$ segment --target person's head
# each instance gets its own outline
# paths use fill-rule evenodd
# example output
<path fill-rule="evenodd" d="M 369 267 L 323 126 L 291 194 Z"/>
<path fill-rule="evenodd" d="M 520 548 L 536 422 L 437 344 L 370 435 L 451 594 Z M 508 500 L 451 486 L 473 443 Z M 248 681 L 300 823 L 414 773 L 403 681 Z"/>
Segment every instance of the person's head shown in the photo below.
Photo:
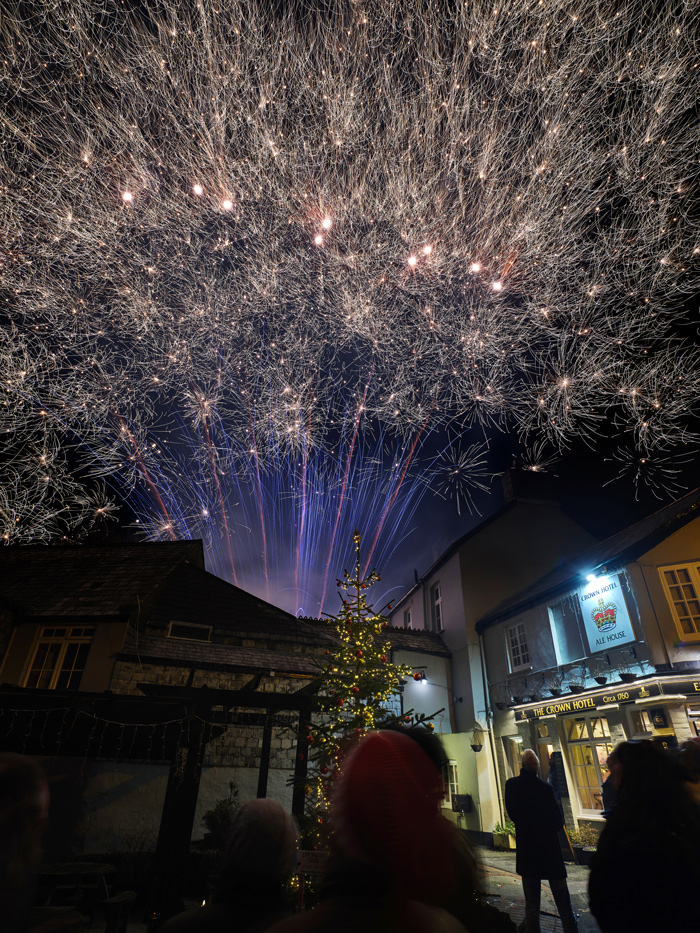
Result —
<path fill-rule="evenodd" d="M 49 793 L 45 777 L 39 765 L 31 758 L 21 755 L 9 753 L 0 753 L 0 886 L 16 883 L 22 872 L 36 864 L 41 859 L 41 837 L 46 827 L 48 817 Z"/>
<path fill-rule="evenodd" d="M 449 760 L 441 740 L 434 732 L 422 725 L 413 725 L 409 727 L 389 725 L 387 728 L 381 727 L 379 731 L 384 732 L 394 732 L 406 736 L 418 745 L 431 761 L 440 777 L 441 791 L 435 791 L 435 801 L 438 811 L 445 797 L 444 776 L 444 769 Z"/>
<path fill-rule="evenodd" d="M 539 759 L 535 752 L 531 749 L 527 749 L 522 753 L 521 766 L 526 771 L 537 773 L 540 764 Z"/>
<path fill-rule="evenodd" d="M 269 799 L 256 799 L 246 803 L 235 814 L 224 852 L 220 873 L 214 891 L 214 901 L 224 902 L 239 891 L 249 888 L 263 889 L 273 893 L 279 891 L 290 878 L 296 864 L 297 840 L 297 830 L 293 819 L 277 801 Z"/>
<path fill-rule="evenodd" d="M 642 832 L 649 839 L 668 839 L 676 847 L 680 846 L 683 838 L 695 852 L 697 845 L 697 838 L 700 834 L 700 812 L 691 797 L 683 780 L 684 774 L 679 762 L 651 740 L 631 740 L 623 742 L 616 747 L 615 779 L 619 781 L 616 805 L 610 819 L 614 818 L 617 825 L 625 825 L 630 832 Z"/>
<path fill-rule="evenodd" d="M 451 834 L 451 826 L 440 814 L 435 802 L 443 795 L 442 776 L 431 758 L 417 742 L 399 732 L 381 731 L 365 735 L 345 758 L 344 767 L 331 803 L 336 848 L 341 855 L 373 865 L 386 876 L 387 884 L 394 894 L 404 897 L 414 897 L 420 888 L 434 896 L 451 885 L 453 872 Z"/>
<path fill-rule="evenodd" d="M 625 799 L 632 806 L 647 810 L 653 803 L 657 808 L 670 798 L 679 798 L 684 794 L 681 785 L 682 773 L 678 763 L 666 752 L 651 740 L 630 740 L 620 743 L 615 749 L 613 767 L 614 779 L 619 790 L 618 805 Z"/>
<path fill-rule="evenodd" d="M 680 759 L 686 775 L 686 779 L 695 783 L 700 782 L 700 737 L 697 736 L 683 742 L 680 749 Z"/>

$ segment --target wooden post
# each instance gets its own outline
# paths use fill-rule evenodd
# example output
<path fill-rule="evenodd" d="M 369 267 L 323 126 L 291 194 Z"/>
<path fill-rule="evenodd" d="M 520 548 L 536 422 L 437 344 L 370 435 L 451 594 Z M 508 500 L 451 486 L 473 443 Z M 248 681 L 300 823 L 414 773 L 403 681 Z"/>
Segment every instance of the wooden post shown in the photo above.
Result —
<path fill-rule="evenodd" d="M 297 742 L 292 801 L 292 815 L 297 816 L 303 816 L 305 803 L 305 786 L 308 763 L 308 742 L 307 737 L 308 731 L 307 727 L 310 723 L 310 713 L 308 709 L 301 709 L 299 716 L 299 736 Z"/>
<path fill-rule="evenodd" d="M 157 929 L 159 924 L 184 909 L 181 892 L 192 833 L 204 755 L 209 736 L 209 725 L 195 713 L 186 721 L 186 738 L 176 751 L 171 763 L 156 848 L 152 880 L 149 895 L 149 914 L 152 918 L 152 929 Z"/>
<path fill-rule="evenodd" d="M 272 728 L 272 716 L 270 710 L 267 709 L 263 729 L 259 774 L 257 792 L 257 798 L 265 798 L 267 795 L 267 787 L 270 761 Z"/>

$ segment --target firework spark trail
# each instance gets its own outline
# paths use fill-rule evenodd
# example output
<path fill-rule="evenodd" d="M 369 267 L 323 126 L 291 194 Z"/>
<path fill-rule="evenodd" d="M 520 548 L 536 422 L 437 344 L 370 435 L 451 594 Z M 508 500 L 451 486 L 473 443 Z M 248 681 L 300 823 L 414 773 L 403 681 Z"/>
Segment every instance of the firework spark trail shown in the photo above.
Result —
<path fill-rule="evenodd" d="M 162 513 L 164 520 L 163 528 L 167 533 L 171 540 L 177 540 L 177 536 L 174 529 L 174 523 L 162 498 L 160 489 L 151 477 L 138 444 L 124 421 L 118 416 L 124 434 L 128 440 L 133 451 L 133 455 L 139 466 L 140 472 L 151 491 Z"/>
<path fill-rule="evenodd" d="M 697 347 L 680 339 L 684 300 L 700 292 L 699 11 L 693 3 L 650 8 L 640 0 L 472 3 L 438 8 L 421 0 L 338 2 L 332 12 L 245 0 L 220 0 L 216 8 L 167 0 L 125 11 L 120 3 L 38 1 L 5 13 L 1 22 L 0 180 L 2 432 L 14 470 L 4 492 L 8 541 L 55 535 L 61 494 L 72 500 L 80 484 L 60 454 L 79 436 L 89 448 L 131 482 L 117 415 L 161 437 L 168 419 L 198 419 L 182 401 L 191 382 L 213 389 L 219 421 L 210 452 L 226 456 L 256 508 L 251 520 L 263 533 L 261 575 L 274 561 L 267 472 L 275 465 L 304 495 L 303 524 L 289 531 L 287 548 L 299 555 L 304 526 L 329 539 L 313 519 L 307 470 L 334 449 L 347 456 L 361 398 L 366 410 L 351 455 L 363 462 L 368 431 L 408 441 L 434 409 L 433 422 L 516 432 L 532 449 L 545 440 L 556 452 L 580 437 L 595 445 L 602 422 L 616 426 L 619 473 L 674 490 L 674 460 L 694 449 L 700 373 Z M 182 501 L 208 498 L 204 477 L 181 477 Z M 218 515 L 219 537 L 236 537 L 237 518 Z M 59 383 L 65 403 L 48 415 L 40 413 Z M 159 494 L 180 529 L 179 504 L 162 487 Z M 35 404 L 21 398 L 22 379 L 33 379 Z M 145 460 L 152 482 L 176 482 Z M 382 502 L 366 534 L 372 536 L 387 504 Z M 47 471 L 38 461 L 43 445 L 52 453 Z M 205 431 L 195 465 L 208 457 Z M 386 510 L 384 533 L 397 526 Z"/>
<path fill-rule="evenodd" d="M 299 512 L 298 529 L 295 553 L 294 578 L 294 585 L 295 591 L 299 591 L 299 574 L 301 555 L 301 548 L 305 530 L 307 505 L 307 493 L 306 486 L 308 459 L 308 444 L 303 442 L 302 449 L 302 463 L 299 490 Z"/>
<path fill-rule="evenodd" d="M 220 515 L 223 523 L 230 569 L 234 584 L 238 584 L 231 542 L 231 535 L 226 504 L 219 479 L 217 465 L 215 460 L 213 447 L 208 425 L 208 420 L 211 415 L 205 397 L 193 389 L 193 393 L 200 406 L 200 422 L 205 438 L 205 443 L 208 454 L 212 478 L 216 487 L 220 510 Z"/>
<path fill-rule="evenodd" d="M 434 410 L 432 406 L 425 421 L 413 440 L 398 480 L 391 495 L 387 500 L 381 511 L 369 551 L 367 553 L 362 571 L 362 578 L 366 576 L 377 544 L 387 518 L 397 498 L 410 467 L 422 436 L 426 430 Z"/>
<path fill-rule="evenodd" d="M 345 457 L 345 463 L 336 512 L 330 539 L 330 545 L 324 568 L 320 605 L 323 607 L 325 600 L 329 578 L 331 558 L 336 539 L 344 504 L 353 457 L 363 415 L 368 392 L 370 387 L 372 374 L 370 373 L 364 392 L 361 403 L 358 407 L 355 417 L 355 421 L 350 444 Z"/>

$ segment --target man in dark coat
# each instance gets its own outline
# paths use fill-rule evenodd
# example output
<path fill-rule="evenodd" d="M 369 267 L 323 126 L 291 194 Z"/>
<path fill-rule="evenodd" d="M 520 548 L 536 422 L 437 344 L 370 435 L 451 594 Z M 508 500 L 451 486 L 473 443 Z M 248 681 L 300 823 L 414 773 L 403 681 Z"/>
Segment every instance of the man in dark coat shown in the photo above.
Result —
<path fill-rule="evenodd" d="M 528 749 L 523 753 L 520 776 L 507 780 L 505 790 L 505 802 L 507 811 L 516 828 L 516 872 L 521 875 L 526 904 L 525 933 L 540 933 L 540 913 L 541 879 L 547 879 L 562 922 L 564 933 L 575 933 L 578 929 L 566 881 L 566 870 L 557 834 L 563 825 L 562 815 L 551 786 L 538 777 L 539 760 L 534 751 Z"/>

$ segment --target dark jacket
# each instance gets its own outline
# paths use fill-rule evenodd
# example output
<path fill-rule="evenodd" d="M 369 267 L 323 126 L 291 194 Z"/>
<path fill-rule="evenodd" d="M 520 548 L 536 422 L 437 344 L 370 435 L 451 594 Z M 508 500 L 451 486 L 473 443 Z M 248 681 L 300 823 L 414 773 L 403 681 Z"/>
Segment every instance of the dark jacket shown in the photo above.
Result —
<path fill-rule="evenodd" d="M 538 777 L 534 772 L 522 769 L 519 776 L 508 780 L 505 787 L 505 803 L 508 813 L 516 828 L 516 872 L 522 876 L 537 879 L 565 879 L 566 871 L 558 837 L 563 821 L 552 787 Z"/>
<path fill-rule="evenodd" d="M 679 827 L 653 827 L 626 807 L 623 798 L 621 807 L 617 806 L 611 811 L 592 860 L 589 881 L 589 899 L 590 909 L 603 933 L 658 933 L 665 930 L 674 933 L 697 933 L 700 927 L 696 897 L 700 886 L 700 860 L 695 837 Z"/>

